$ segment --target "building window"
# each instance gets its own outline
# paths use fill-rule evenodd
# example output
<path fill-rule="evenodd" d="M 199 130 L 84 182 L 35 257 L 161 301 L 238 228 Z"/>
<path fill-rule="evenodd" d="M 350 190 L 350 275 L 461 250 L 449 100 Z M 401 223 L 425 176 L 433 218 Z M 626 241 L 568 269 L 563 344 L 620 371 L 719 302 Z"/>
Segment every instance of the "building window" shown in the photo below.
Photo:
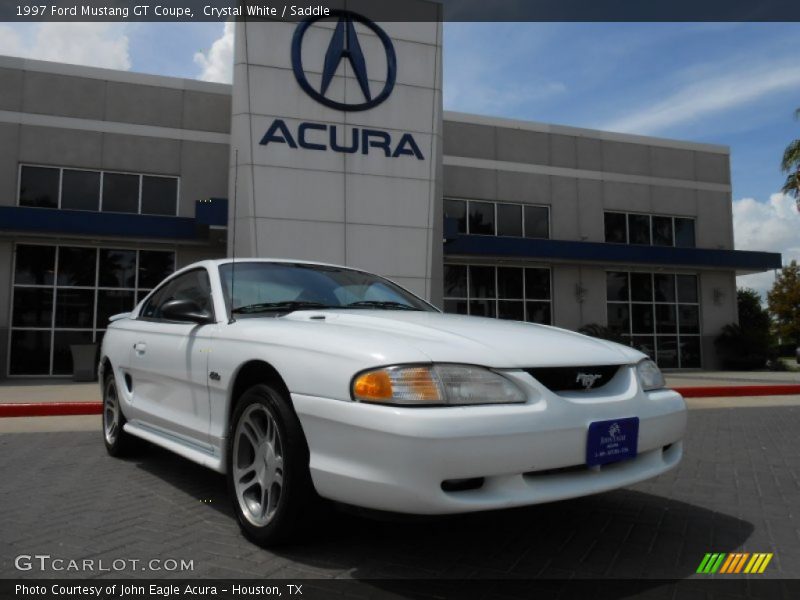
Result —
<path fill-rule="evenodd" d="M 549 239 L 550 235 L 549 228 L 549 208 L 541 206 L 525 206 L 525 237 L 534 238 Z"/>
<path fill-rule="evenodd" d="M 457 232 L 460 234 L 467 234 L 466 201 L 458 200 L 445 200 L 444 202 L 445 218 L 455 220 L 457 224 Z"/>
<path fill-rule="evenodd" d="M 95 171 L 88 171 L 64 169 L 62 175 L 61 208 L 65 209 L 98 211 L 100 204 L 100 173 Z"/>
<path fill-rule="evenodd" d="M 495 217 L 494 213 L 495 209 L 494 203 L 470 201 L 468 205 L 468 215 L 469 233 L 475 235 L 495 235 Z"/>
<path fill-rule="evenodd" d="M 19 204 L 25 206 L 48 208 L 57 208 L 59 204 L 60 169 L 37 167 L 22 167 L 20 175 Z"/>
<path fill-rule="evenodd" d="M 549 268 L 529 267 L 515 267 L 484 265 L 464 265 L 446 264 L 444 268 L 444 312 L 552 324 L 551 276 Z"/>
<path fill-rule="evenodd" d="M 695 223 L 694 219 L 688 218 L 674 218 L 674 224 L 675 232 L 674 236 L 675 242 L 675 246 L 680 247 L 695 247 L 696 242 L 695 237 Z"/>
<path fill-rule="evenodd" d="M 139 189 L 140 177 L 136 175 L 117 173 L 105 173 L 103 179 L 103 186 L 102 195 L 103 199 L 102 210 L 106 212 L 139 213 Z"/>
<path fill-rule="evenodd" d="M 20 165 L 18 206 L 94 211 L 176 216 L 178 207 L 179 181 L 178 177 L 171 177 L 65 168 Z"/>
<path fill-rule="evenodd" d="M 606 211 L 604 214 L 605 238 L 606 243 L 613 243 L 681 247 L 695 247 L 695 218 L 615 212 Z"/>
<path fill-rule="evenodd" d="M 696 275 L 634 272 L 607 272 L 607 312 L 608 328 L 622 336 L 631 345 L 651 357 L 663 368 L 701 368 L 698 280 Z"/>
<path fill-rule="evenodd" d="M 501 203 L 497 205 L 497 235 L 504 236 L 521 237 L 523 233 L 523 209 L 522 205 Z"/>
<path fill-rule="evenodd" d="M 550 239 L 549 210 L 548 206 L 539 206 L 510 203 L 451 199 L 444 199 L 444 216 L 457 222 L 458 233 L 463 234 Z"/>
<path fill-rule="evenodd" d="M 650 215 L 628 214 L 628 235 L 630 244 L 650 245 L 651 241 L 650 230 Z"/>
<path fill-rule="evenodd" d="M 171 251 L 103 248 L 75 246 L 53 246 L 17 244 L 15 256 L 8 374 L 14 376 L 69 375 L 72 371 L 70 344 L 100 343 L 110 316 L 129 311 L 159 282 L 175 270 L 175 254 Z"/>
<path fill-rule="evenodd" d="M 625 213 L 605 212 L 604 216 L 605 232 L 605 241 L 611 243 L 627 243 L 627 221 Z"/>
<path fill-rule="evenodd" d="M 142 188 L 141 211 L 144 214 L 173 215 L 177 214 L 177 196 L 178 190 L 177 179 L 170 177 L 142 176 Z"/>
<path fill-rule="evenodd" d="M 674 246 L 673 229 L 673 221 L 672 217 L 654 216 L 652 218 L 652 237 L 653 245 L 660 246 Z"/>

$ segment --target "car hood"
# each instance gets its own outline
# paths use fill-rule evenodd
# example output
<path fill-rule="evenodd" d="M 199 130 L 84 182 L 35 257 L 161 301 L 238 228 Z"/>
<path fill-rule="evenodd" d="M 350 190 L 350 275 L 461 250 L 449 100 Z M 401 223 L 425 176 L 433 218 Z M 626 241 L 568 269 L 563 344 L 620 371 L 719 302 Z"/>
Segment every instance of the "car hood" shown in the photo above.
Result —
<path fill-rule="evenodd" d="M 370 345 L 369 351 L 380 351 L 388 357 L 392 356 L 392 349 L 411 346 L 434 362 L 455 362 L 505 368 L 579 365 L 583 366 L 633 363 L 645 358 L 644 354 L 625 346 L 558 328 L 528 323 L 430 312 L 382 310 L 328 310 L 324 311 L 299 311 L 283 316 L 280 320 L 313 323 L 318 324 L 317 334 L 324 338 L 328 334 L 357 343 Z"/>

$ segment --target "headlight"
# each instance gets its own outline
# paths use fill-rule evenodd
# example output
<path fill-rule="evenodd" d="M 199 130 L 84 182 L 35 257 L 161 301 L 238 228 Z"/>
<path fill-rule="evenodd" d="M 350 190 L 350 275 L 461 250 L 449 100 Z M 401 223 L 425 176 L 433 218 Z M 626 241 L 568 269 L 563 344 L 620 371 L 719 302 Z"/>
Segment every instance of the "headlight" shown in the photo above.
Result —
<path fill-rule="evenodd" d="M 664 388 L 666 384 L 665 380 L 658 366 L 651 359 L 644 359 L 636 365 L 637 372 L 643 389 L 647 391 Z"/>
<path fill-rule="evenodd" d="M 396 366 L 367 371 L 356 376 L 352 383 L 352 396 L 356 401 L 390 404 L 423 406 L 428 405 L 466 405 L 520 403 L 527 401 L 524 392 L 509 379 L 488 369 L 472 366 L 450 365 L 427 365 L 423 366 Z"/>

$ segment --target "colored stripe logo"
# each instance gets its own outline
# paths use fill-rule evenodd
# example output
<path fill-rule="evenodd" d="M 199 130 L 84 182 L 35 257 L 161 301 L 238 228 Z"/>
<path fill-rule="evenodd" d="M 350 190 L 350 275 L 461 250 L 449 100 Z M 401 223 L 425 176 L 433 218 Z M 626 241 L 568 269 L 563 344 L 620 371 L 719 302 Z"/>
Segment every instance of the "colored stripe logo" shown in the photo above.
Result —
<path fill-rule="evenodd" d="M 773 557 L 773 553 L 706 553 L 703 559 L 697 569 L 696 573 L 703 574 L 737 574 L 741 573 L 750 574 L 757 574 L 764 573 L 767 566 Z"/>

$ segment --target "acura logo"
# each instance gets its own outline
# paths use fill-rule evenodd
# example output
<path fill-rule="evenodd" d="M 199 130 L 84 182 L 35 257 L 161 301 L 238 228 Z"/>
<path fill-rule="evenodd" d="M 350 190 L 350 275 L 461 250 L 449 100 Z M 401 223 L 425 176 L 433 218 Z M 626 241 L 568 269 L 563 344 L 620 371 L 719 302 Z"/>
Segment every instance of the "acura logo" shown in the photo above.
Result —
<path fill-rule="evenodd" d="M 314 88 L 309 81 L 302 62 L 302 51 L 305 34 L 312 25 L 327 16 L 320 16 L 301 22 L 294 33 L 291 52 L 292 64 L 295 77 L 303 90 L 318 102 L 335 109 L 345 111 L 361 111 L 375 107 L 387 99 L 391 93 L 395 83 L 397 66 L 395 51 L 391 41 L 386 32 L 373 22 L 356 13 L 342 10 L 332 10 L 330 16 L 339 17 L 324 58 L 320 89 Z M 368 68 L 355 27 L 356 21 L 374 32 L 382 43 L 386 59 L 386 81 L 379 91 L 373 89 L 370 81 Z M 343 59 L 348 60 L 359 86 L 363 101 L 352 103 L 340 102 L 329 97 L 330 85 Z"/>

